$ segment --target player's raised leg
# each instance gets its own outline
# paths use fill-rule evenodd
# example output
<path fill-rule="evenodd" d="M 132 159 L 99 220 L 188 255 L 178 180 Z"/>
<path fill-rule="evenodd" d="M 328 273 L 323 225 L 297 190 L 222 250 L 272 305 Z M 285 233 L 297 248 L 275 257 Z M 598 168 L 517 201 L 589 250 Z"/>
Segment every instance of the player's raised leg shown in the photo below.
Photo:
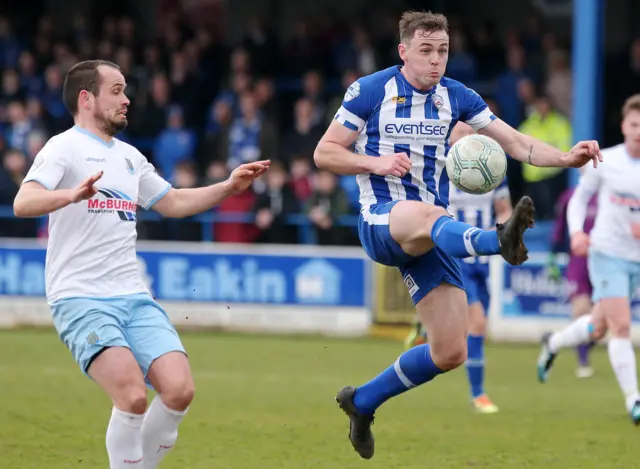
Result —
<path fill-rule="evenodd" d="M 595 343 L 594 341 L 587 341 L 589 342 L 580 344 L 575 347 L 578 365 L 576 369 L 576 376 L 579 378 L 588 378 L 592 376 L 594 371 L 590 363 L 590 352 Z M 588 315 L 591 311 L 593 307 L 590 293 L 583 293 L 577 292 L 571 299 L 573 318 L 579 318 Z"/>
<path fill-rule="evenodd" d="M 129 305 L 133 318 L 127 325 L 125 332 L 134 354 L 146 376 L 146 380 L 158 393 L 147 410 L 142 427 L 142 440 L 145 463 L 145 469 L 155 469 L 174 446 L 178 436 L 178 427 L 187 412 L 194 395 L 195 388 L 189 363 L 182 344 L 165 311 L 147 294 L 133 295 L 129 300 Z"/>
<path fill-rule="evenodd" d="M 525 230 L 533 226 L 534 207 L 530 198 L 525 196 L 515 206 L 511 217 L 503 224 L 497 224 L 497 230 L 483 230 L 468 224 L 455 220 L 442 208 L 414 201 L 400 201 L 392 208 L 389 219 L 389 226 L 392 236 L 405 253 L 416 256 L 421 254 L 435 245 L 447 255 L 458 258 L 499 254 L 511 265 L 521 265 L 529 256 L 523 240 Z"/>
<path fill-rule="evenodd" d="M 592 309 L 592 313 L 580 316 L 563 329 L 553 333 L 548 333 L 543 336 L 541 342 L 541 347 L 537 363 L 537 370 L 538 380 L 543 383 L 547 381 L 550 371 L 557 356 L 562 349 L 578 347 L 583 344 L 590 344 L 599 340 L 607 333 L 607 326 L 603 310 L 598 303 Z"/>

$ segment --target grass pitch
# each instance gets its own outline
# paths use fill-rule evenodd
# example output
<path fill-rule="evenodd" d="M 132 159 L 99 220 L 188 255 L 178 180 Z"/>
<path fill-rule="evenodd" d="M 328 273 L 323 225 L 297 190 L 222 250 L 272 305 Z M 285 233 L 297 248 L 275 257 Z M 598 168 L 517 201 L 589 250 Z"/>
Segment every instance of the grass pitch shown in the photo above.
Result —
<path fill-rule="evenodd" d="M 190 355 L 196 381 L 196 399 L 182 425 L 177 446 L 160 467 L 164 469 L 346 469 L 355 468 L 449 469 L 472 468 L 616 469 L 640 467 L 636 450 L 640 431 L 629 422 L 604 349 L 594 351 L 595 377 L 585 381 L 574 378 L 575 355 L 570 351 L 559 357 L 548 385 L 539 385 L 535 378 L 536 347 L 491 345 L 487 351 L 487 391 L 502 411 L 495 415 L 476 415 L 470 412 L 465 371 L 461 368 L 386 403 L 378 412 L 373 428 L 376 438 L 376 456 L 368 462 L 360 459 L 347 441 L 348 420 L 334 402 L 335 393 L 344 385 L 362 383 L 393 362 L 402 349 L 402 343 L 381 339 L 345 340 L 183 332 L 182 338 Z M 108 468 L 104 440 L 111 403 L 92 382 L 83 376 L 53 330 L 0 331 L 0 468 L 9 469 Z"/>

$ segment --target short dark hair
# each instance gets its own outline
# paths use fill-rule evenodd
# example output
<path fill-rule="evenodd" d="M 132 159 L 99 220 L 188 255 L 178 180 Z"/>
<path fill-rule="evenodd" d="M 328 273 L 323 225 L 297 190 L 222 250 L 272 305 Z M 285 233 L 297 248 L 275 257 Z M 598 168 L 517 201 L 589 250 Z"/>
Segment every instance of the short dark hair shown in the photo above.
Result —
<path fill-rule="evenodd" d="M 106 60 L 87 60 L 74 65 L 67 73 L 64 81 L 63 90 L 63 102 L 71 115 L 76 116 L 78 112 L 78 100 L 80 92 L 84 90 L 98 96 L 101 78 L 98 67 L 102 65 L 111 67 L 119 70 L 121 68 L 116 64 Z"/>
<path fill-rule="evenodd" d="M 407 44 L 413 37 L 417 30 L 422 30 L 428 32 L 443 31 L 448 34 L 449 30 L 447 18 L 441 14 L 433 13 L 430 11 L 426 12 L 422 11 L 407 11 L 401 16 L 399 23 L 399 29 L 400 41 Z"/>

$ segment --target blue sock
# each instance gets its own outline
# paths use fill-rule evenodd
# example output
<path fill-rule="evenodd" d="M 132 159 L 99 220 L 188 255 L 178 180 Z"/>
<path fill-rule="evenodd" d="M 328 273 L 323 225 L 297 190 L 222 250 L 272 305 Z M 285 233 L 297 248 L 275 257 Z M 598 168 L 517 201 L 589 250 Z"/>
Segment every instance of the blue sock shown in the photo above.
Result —
<path fill-rule="evenodd" d="M 434 363 L 431 357 L 430 344 L 423 344 L 412 348 L 402 354 L 396 362 L 372 380 L 357 389 L 354 398 L 354 405 L 359 412 L 366 415 L 370 415 L 388 399 L 429 381 L 439 374 L 444 373 Z"/>
<path fill-rule="evenodd" d="M 497 230 L 482 230 L 471 225 L 457 221 L 447 216 L 443 216 L 435 222 L 431 233 L 431 237 L 435 245 L 447 254 L 453 257 L 462 258 L 485 255 L 492 255 L 500 253 L 500 247 Z"/>
<path fill-rule="evenodd" d="M 477 336 L 469 335 L 467 339 L 468 355 L 466 366 L 468 378 L 471 390 L 472 397 L 475 398 L 483 394 L 484 394 L 484 336 Z"/>

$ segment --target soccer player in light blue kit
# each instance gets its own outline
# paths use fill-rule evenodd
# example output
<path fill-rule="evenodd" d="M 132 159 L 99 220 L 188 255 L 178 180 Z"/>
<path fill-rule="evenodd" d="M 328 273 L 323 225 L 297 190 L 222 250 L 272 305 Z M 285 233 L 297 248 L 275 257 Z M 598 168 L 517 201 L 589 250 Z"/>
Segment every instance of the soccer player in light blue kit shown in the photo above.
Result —
<path fill-rule="evenodd" d="M 485 369 L 484 348 L 490 299 L 488 288 L 489 268 L 489 256 L 475 256 L 462 259 L 460 264 L 464 287 L 467 294 L 469 315 L 467 345 L 468 356 L 465 364 L 471 395 L 471 406 L 476 413 L 489 414 L 499 412 L 498 408 L 486 394 L 484 386 Z M 450 209 L 455 219 L 482 229 L 491 229 L 495 221 L 502 224 L 512 215 L 512 206 L 506 177 L 498 188 L 480 196 L 464 192 L 450 184 Z M 426 342 L 426 334 L 418 317 L 407 343 L 408 348 Z M 451 132 L 450 141 L 452 145 L 461 138 L 475 133 L 471 127 L 459 121 Z"/>
<path fill-rule="evenodd" d="M 580 316 L 565 328 L 554 333 L 544 335 L 537 364 L 538 380 L 543 383 L 547 381 L 553 364 L 561 349 L 601 340 L 608 330 L 610 334 L 607 345 L 609 359 L 623 396 L 625 409 L 634 425 L 640 425 L 640 397 L 636 359 L 630 334 L 632 325 L 631 299 L 640 287 L 640 186 L 639 182 L 640 158 L 640 93 L 628 98 L 623 105 L 621 127 L 624 143 L 602 150 L 607 157 L 607 165 L 597 171 L 586 167 L 569 202 L 567 213 L 567 218 L 572 254 L 579 256 L 588 256 L 588 269 L 593 291 L 592 299 L 595 305 L 591 314 Z M 587 234 L 584 229 L 590 201 L 596 194 L 598 209 L 592 230 Z"/>
<path fill-rule="evenodd" d="M 111 398 L 113 407 L 106 435 L 106 446 L 111 469 L 140 468 L 155 469 L 176 442 L 179 425 L 194 395 L 194 384 L 185 350 L 165 311 L 151 296 L 141 277 L 136 256 L 136 215 L 138 205 L 170 217 L 186 217 L 209 210 L 230 195 L 246 190 L 256 178 L 267 170 L 270 162 L 264 161 L 243 165 L 234 170 L 226 182 L 202 188 L 175 189 L 155 172 L 154 168 L 138 150 L 113 137 L 126 127 L 129 101 L 125 93 L 125 80 L 117 65 L 106 61 L 94 60 L 79 63 L 70 69 L 64 81 L 63 99 L 75 122 L 74 127 L 50 139 L 37 156 L 14 201 L 14 213 L 20 217 L 51 216 L 46 263 L 46 292 L 56 329 L 83 372 L 92 378 Z M 145 382 L 159 393 L 148 408 Z"/>
<path fill-rule="evenodd" d="M 377 408 L 390 398 L 429 381 L 438 375 L 458 367 L 466 361 L 468 308 L 458 258 L 500 254 L 509 264 L 518 265 L 528 259 L 523 240 L 524 231 L 533 224 L 533 206 L 528 196 L 518 202 L 510 219 L 493 230 L 483 230 L 453 219 L 448 211 L 449 181 L 445 167 L 450 131 L 459 120 L 467 123 L 476 131 L 495 139 L 513 158 L 541 166 L 582 166 L 591 160 L 596 165 L 600 158 L 597 141 L 580 142 L 568 154 L 518 132 L 494 116 L 478 94 L 456 81 L 443 77 L 449 52 L 448 24 L 444 16 L 427 12 L 408 12 L 401 17 L 399 53 L 403 63 L 361 78 L 350 86 L 333 121 L 317 146 L 314 156 L 317 166 L 339 174 L 356 175 L 360 190 L 359 236 L 365 252 L 376 262 L 399 268 L 431 342 L 415 347 L 402 354 L 395 363 L 372 380 L 358 388 L 346 386 L 335 397 L 350 421 L 349 439 L 361 458 L 370 459 L 374 453 L 374 439 L 370 428 Z M 349 150 L 355 143 L 355 153 Z"/>

